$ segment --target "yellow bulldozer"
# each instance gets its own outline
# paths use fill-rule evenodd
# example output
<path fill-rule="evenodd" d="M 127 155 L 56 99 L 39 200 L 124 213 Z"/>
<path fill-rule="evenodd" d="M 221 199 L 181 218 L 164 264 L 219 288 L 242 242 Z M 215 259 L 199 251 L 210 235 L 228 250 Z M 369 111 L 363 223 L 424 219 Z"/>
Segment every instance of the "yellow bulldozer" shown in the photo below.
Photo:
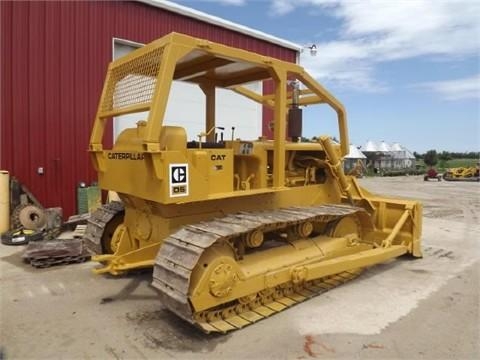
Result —
<path fill-rule="evenodd" d="M 172 33 L 110 63 L 90 139 L 89 152 L 102 189 L 118 192 L 121 202 L 109 203 L 93 214 L 84 239 L 100 264 L 95 273 L 121 274 L 132 269 L 153 267 L 153 283 L 164 306 L 182 318 L 207 332 L 228 332 L 248 325 L 343 283 L 356 276 L 361 269 L 403 255 L 421 257 L 422 206 L 419 202 L 379 197 L 361 187 L 355 178 L 344 174 L 341 161 L 349 149 L 346 113 L 341 103 L 298 65 L 239 49 L 176 33 Z M 273 138 L 219 140 L 215 135 L 215 95 L 218 88 L 228 89 L 273 110 Z M 205 95 L 205 128 L 195 139 L 187 139 L 185 127 L 163 124 L 172 81 L 183 81 L 198 85 Z M 329 136 L 320 136 L 318 142 L 301 142 L 302 110 L 317 104 L 330 107 L 337 114 L 340 142 L 334 144 Z M 112 148 L 102 145 L 107 122 L 118 115 L 148 112 L 144 120 L 120 133 Z M 274 93 L 265 95 L 254 91 L 244 85 L 260 81 L 273 81 Z"/>
<path fill-rule="evenodd" d="M 443 174 L 443 179 L 447 181 L 480 181 L 480 176 L 479 172 L 480 168 L 480 163 L 476 166 L 451 168 L 447 169 Z"/>

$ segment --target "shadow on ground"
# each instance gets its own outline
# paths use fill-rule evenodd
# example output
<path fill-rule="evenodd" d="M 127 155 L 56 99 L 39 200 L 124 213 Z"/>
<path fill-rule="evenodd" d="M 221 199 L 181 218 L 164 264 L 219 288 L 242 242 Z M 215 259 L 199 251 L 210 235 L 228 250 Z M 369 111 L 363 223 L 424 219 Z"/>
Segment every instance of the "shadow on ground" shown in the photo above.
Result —
<path fill-rule="evenodd" d="M 108 306 L 110 304 L 121 301 L 132 301 L 132 309 L 135 309 L 134 302 L 138 300 L 151 300 L 158 301 L 158 307 L 154 310 L 137 310 L 126 313 L 127 320 L 133 325 L 135 334 L 139 334 L 137 340 L 143 341 L 145 346 L 152 349 L 163 349 L 188 352 L 210 352 L 214 350 L 218 344 L 227 341 L 229 337 L 228 335 L 212 334 L 205 334 L 193 325 L 180 318 L 169 311 L 162 307 L 159 297 L 156 291 L 150 284 L 152 280 L 152 270 L 130 272 L 120 277 L 124 279 L 129 279 L 129 282 L 117 293 L 101 299 L 99 304 Z M 148 288 L 148 293 L 145 292 L 145 288 Z"/>
<path fill-rule="evenodd" d="M 159 348 L 187 352 L 187 351 L 204 353 L 213 351 L 218 344 L 225 342 L 229 339 L 230 335 L 212 334 L 205 334 L 191 324 L 187 322 L 165 309 L 161 309 L 157 311 L 136 311 L 125 314 L 127 318 L 135 326 L 137 331 L 143 335 L 145 346 L 154 349 Z"/>

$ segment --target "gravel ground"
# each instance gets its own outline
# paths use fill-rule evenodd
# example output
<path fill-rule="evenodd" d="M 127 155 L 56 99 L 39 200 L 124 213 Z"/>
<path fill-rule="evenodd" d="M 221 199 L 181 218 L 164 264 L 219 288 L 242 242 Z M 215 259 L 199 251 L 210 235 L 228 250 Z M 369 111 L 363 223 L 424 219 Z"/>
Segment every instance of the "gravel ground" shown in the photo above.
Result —
<path fill-rule="evenodd" d="M 96 276 L 90 272 L 94 265 L 90 263 L 37 270 L 20 261 L 21 247 L 0 246 L 0 280 L 1 288 L 0 327 L 1 333 L 0 344 L 4 357 L 10 359 L 44 359 L 48 358 L 83 359 L 136 359 L 163 358 L 186 359 L 336 359 L 368 358 L 435 359 L 480 359 L 479 296 L 480 242 L 480 183 L 424 182 L 422 177 L 362 178 L 361 183 L 372 192 L 417 199 L 424 203 L 423 259 L 415 260 L 401 259 L 376 266 L 363 273 L 358 279 L 242 330 L 225 335 L 204 335 L 163 309 L 154 290 L 149 285 L 151 274 L 147 272 L 131 274 L 122 277 Z"/>

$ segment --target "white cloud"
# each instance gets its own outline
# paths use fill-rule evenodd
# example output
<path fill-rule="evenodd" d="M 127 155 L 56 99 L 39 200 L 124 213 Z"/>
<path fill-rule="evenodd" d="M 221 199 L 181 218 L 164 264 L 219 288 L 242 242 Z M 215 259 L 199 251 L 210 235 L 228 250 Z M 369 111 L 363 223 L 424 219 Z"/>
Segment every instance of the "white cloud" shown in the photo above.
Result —
<path fill-rule="evenodd" d="M 340 1 L 334 12 L 336 16 L 344 20 L 343 34 L 349 41 L 368 40 L 366 44 L 374 54 L 384 59 L 397 59 L 408 58 L 421 55 L 435 55 L 458 56 L 474 54 L 478 54 L 479 50 L 480 30 L 480 2 L 468 1 L 459 2 L 422 0 L 410 1 L 386 1 L 371 0 L 367 1 Z"/>
<path fill-rule="evenodd" d="M 295 9 L 296 5 L 290 0 L 275 0 L 271 2 L 271 10 L 274 15 L 281 15 L 279 16 L 285 15 L 289 13 Z"/>
<path fill-rule="evenodd" d="M 474 76 L 465 78 L 446 81 L 439 81 L 416 84 L 415 87 L 421 89 L 427 89 L 439 94 L 440 96 L 446 100 L 450 100 L 479 99 L 480 101 L 480 73 Z"/>
<path fill-rule="evenodd" d="M 457 60 L 480 55 L 480 2 L 471 0 L 458 1 L 406 0 L 402 1 L 372 0 L 299 0 L 293 1 L 271 0 L 273 14 L 284 15 L 301 6 L 319 9 L 324 13 L 340 19 L 339 39 L 329 42 L 317 43 L 318 55 L 315 59 L 310 59 L 306 56 L 302 56 L 302 63 L 311 71 L 323 79 L 338 80 L 341 84 L 360 89 L 377 91 L 379 86 L 386 88 L 374 79 L 376 64 L 396 60 L 408 59 L 421 56 L 437 59 Z M 360 87 L 360 79 L 366 83 Z M 352 81 L 349 86 L 347 80 Z"/>
<path fill-rule="evenodd" d="M 301 64 L 316 78 L 321 79 L 326 83 L 333 83 L 342 87 L 353 88 L 364 91 L 375 92 L 382 92 L 388 89 L 386 85 L 379 82 L 374 79 L 374 70 L 372 64 L 367 60 L 368 54 L 364 47 L 352 43 L 342 42 L 323 43 L 317 56 L 310 56 L 307 52 L 302 54 L 301 59 Z"/>

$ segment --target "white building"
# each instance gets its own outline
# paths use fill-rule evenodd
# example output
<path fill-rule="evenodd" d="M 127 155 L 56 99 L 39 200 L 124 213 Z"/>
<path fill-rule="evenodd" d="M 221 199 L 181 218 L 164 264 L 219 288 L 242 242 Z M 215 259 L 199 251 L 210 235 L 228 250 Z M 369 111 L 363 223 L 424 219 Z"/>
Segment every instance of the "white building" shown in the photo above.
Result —
<path fill-rule="evenodd" d="M 366 169 L 367 162 L 367 158 L 359 149 L 356 145 L 350 144 L 349 154 L 344 158 L 344 170 L 347 174 L 358 164 L 363 168 L 361 169 Z"/>
<path fill-rule="evenodd" d="M 361 148 L 367 159 L 367 167 L 372 169 L 376 172 L 387 170 L 400 170 L 415 169 L 415 156 L 405 147 L 398 143 L 394 143 L 390 146 L 386 141 L 382 141 L 378 144 L 370 140 Z"/>

